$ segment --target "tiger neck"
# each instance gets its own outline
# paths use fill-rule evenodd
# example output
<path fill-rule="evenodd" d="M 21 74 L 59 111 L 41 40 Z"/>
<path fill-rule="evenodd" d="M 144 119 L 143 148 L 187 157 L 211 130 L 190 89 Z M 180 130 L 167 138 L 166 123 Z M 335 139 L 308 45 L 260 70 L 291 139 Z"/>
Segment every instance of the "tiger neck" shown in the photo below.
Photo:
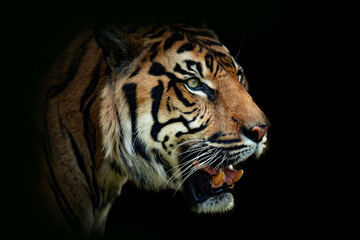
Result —
<path fill-rule="evenodd" d="M 39 187 L 43 186 L 48 189 L 49 194 L 44 197 L 47 205 L 52 204 L 50 213 L 45 213 L 57 222 L 63 221 L 61 227 L 66 225 L 72 231 L 78 232 L 82 235 L 92 234 L 96 232 L 100 234 L 104 231 L 105 224 L 108 212 L 114 200 L 120 193 L 123 184 L 127 181 L 127 177 L 113 169 L 109 163 L 109 159 L 104 158 L 102 142 L 102 135 L 99 122 L 99 118 L 101 98 L 100 94 L 106 84 L 108 77 L 108 71 L 106 63 L 99 51 L 94 51 L 97 46 L 93 40 L 86 40 L 78 51 L 78 57 L 87 62 L 86 67 L 92 71 L 81 71 L 82 66 L 75 72 L 68 71 L 68 75 L 59 81 L 59 76 L 57 71 L 48 77 L 53 81 L 45 95 L 45 104 L 42 108 L 43 112 L 44 126 L 43 141 L 46 151 L 42 154 L 44 171 L 48 174 L 40 176 L 42 183 Z M 39 189 L 39 194 L 44 195 L 43 189 Z M 89 58 L 99 59 L 91 62 Z"/>

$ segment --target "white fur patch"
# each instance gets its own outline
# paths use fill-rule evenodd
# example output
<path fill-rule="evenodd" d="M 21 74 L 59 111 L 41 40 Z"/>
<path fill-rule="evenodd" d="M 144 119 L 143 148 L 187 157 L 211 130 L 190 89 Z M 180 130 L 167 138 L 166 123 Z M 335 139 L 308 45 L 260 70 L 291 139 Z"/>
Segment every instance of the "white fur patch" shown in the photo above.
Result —
<path fill-rule="evenodd" d="M 266 132 L 261 142 L 258 143 L 257 146 L 255 153 L 255 156 L 258 158 L 263 152 L 266 147 L 267 135 L 267 134 Z"/>
<path fill-rule="evenodd" d="M 196 205 L 193 209 L 196 213 L 221 213 L 226 212 L 230 210 L 234 207 L 234 198 L 232 194 L 227 192 L 220 195 L 217 195 L 209 198 L 203 202 L 200 203 Z"/>
<path fill-rule="evenodd" d="M 191 93 L 196 94 L 203 97 L 207 97 L 207 96 L 203 91 L 199 90 L 195 90 L 191 89 L 186 85 L 185 84 L 186 89 L 191 92 Z"/>

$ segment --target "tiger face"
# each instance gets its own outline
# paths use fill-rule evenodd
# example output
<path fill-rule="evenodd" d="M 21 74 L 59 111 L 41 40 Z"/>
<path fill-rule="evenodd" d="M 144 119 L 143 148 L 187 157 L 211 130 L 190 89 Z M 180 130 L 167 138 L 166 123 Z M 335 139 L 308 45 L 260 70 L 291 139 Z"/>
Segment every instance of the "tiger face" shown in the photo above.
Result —
<path fill-rule="evenodd" d="M 238 65 L 225 46 L 220 43 L 217 37 L 211 30 L 196 29 L 182 25 L 172 25 L 159 27 L 146 27 L 127 35 L 123 30 L 113 27 L 96 31 L 96 41 L 101 47 L 110 69 L 109 80 L 102 93 L 101 113 L 100 117 L 105 155 L 126 177 L 140 187 L 150 190 L 159 190 L 168 188 L 184 192 L 193 210 L 199 213 L 222 212 L 232 209 L 234 202 L 232 192 L 234 183 L 240 179 L 243 171 L 234 167 L 252 155 L 260 156 L 265 147 L 267 131 L 269 124 L 268 119 L 255 103 L 248 92 L 248 85 L 242 68 Z"/>

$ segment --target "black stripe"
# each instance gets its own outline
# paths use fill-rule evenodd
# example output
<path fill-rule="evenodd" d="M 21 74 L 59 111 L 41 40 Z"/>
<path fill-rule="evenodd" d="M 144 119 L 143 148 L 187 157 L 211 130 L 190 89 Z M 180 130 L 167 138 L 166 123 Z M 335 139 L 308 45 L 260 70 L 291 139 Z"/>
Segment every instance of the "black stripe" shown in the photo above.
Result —
<path fill-rule="evenodd" d="M 58 181 L 51 162 L 52 158 L 47 150 L 47 146 L 45 146 L 44 149 L 46 157 L 46 161 L 50 175 L 49 182 L 50 186 L 54 193 L 55 198 L 58 206 L 70 227 L 72 229 L 77 233 L 76 229 L 80 229 L 80 221 L 77 215 L 72 208 L 67 198 L 61 188 Z M 49 129 L 47 121 L 47 117 L 49 105 L 49 100 L 57 95 L 66 89 L 70 82 L 74 79 L 77 74 L 78 69 L 86 52 L 88 42 L 93 38 L 87 38 L 79 47 L 67 71 L 66 77 L 62 83 L 51 86 L 48 91 L 46 97 L 44 108 L 44 123 L 46 131 L 49 131 Z M 44 138 L 44 144 L 49 144 L 49 150 L 51 153 L 50 142 L 50 138 L 49 134 L 46 134 L 46 143 Z M 59 122 L 62 133 L 64 137 L 64 125 L 59 116 Z"/>
<path fill-rule="evenodd" d="M 239 150 L 248 146 L 244 145 L 239 145 L 241 146 L 226 147 L 221 147 L 221 150 L 228 151 Z"/>
<path fill-rule="evenodd" d="M 177 53 L 182 53 L 186 51 L 192 51 L 195 47 L 195 45 L 193 43 L 189 42 L 188 43 L 184 43 L 177 51 Z"/>
<path fill-rule="evenodd" d="M 191 114 L 198 110 L 201 111 L 197 108 L 194 108 L 194 109 L 190 111 L 182 112 L 184 114 Z"/>
<path fill-rule="evenodd" d="M 89 84 L 81 98 L 80 105 L 80 109 L 83 113 L 84 109 L 84 106 L 86 101 L 95 90 L 99 82 L 100 78 L 101 62 L 99 62 L 95 67 L 92 73 L 92 79 Z"/>
<path fill-rule="evenodd" d="M 161 80 L 158 80 L 158 86 L 154 87 L 152 90 L 152 95 L 151 95 L 153 100 L 151 113 L 153 117 L 154 123 L 151 130 L 151 135 L 154 140 L 158 142 L 160 142 L 160 140 L 158 140 L 158 135 L 162 128 L 168 125 L 173 123 L 180 122 L 188 129 L 190 130 L 190 128 L 188 124 L 188 122 L 183 116 L 177 117 L 179 118 L 170 119 L 164 123 L 160 123 L 158 118 L 158 114 L 160 109 L 161 100 L 163 95 L 164 90 L 164 86 Z"/>
<path fill-rule="evenodd" d="M 159 27 L 158 23 L 157 25 L 156 23 L 151 29 L 143 34 L 143 37 L 148 37 L 148 35 L 150 35 L 154 34 L 154 33 Z M 138 30 L 139 26 L 135 26 L 134 32 L 136 32 Z"/>
<path fill-rule="evenodd" d="M 58 181 L 51 162 L 51 157 L 48 152 L 46 144 L 45 137 L 43 137 L 45 157 L 47 165 L 50 175 L 49 183 L 57 200 L 58 206 L 60 209 L 64 217 L 66 218 L 67 222 L 71 228 L 77 232 L 78 229 L 80 229 L 80 222 L 77 215 L 76 215 L 71 206 L 64 193 L 63 193 Z M 48 143 L 50 146 L 49 138 L 48 134 L 47 137 Z"/>
<path fill-rule="evenodd" d="M 129 109 L 131 117 L 132 125 L 132 133 L 135 134 L 134 131 L 135 129 L 136 131 L 136 121 L 137 115 L 136 111 L 137 107 L 137 99 L 136 92 L 137 84 L 133 83 L 127 83 L 122 87 L 123 93 L 124 93 L 127 100 L 128 106 L 129 104 Z"/>
<path fill-rule="evenodd" d="M 156 76 L 160 76 L 166 74 L 166 72 L 165 67 L 161 64 L 157 62 L 154 62 L 150 68 L 148 72 L 151 75 Z"/>
<path fill-rule="evenodd" d="M 198 40 L 203 44 L 209 46 L 222 46 L 224 45 L 220 43 L 209 39 L 200 39 L 202 40 Z"/>
<path fill-rule="evenodd" d="M 162 142 L 162 146 L 164 150 L 167 150 L 166 142 L 169 140 L 169 136 L 167 134 L 164 138 L 164 140 Z"/>
<path fill-rule="evenodd" d="M 84 133 L 84 137 L 87 143 L 88 148 L 91 158 L 93 161 L 93 165 L 95 165 L 96 142 L 96 132 L 94 124 L 92 120 L 91 119 L 91 115 L 90 111 L 97 96 L 95 95 L 88 103 L 85 108 L 83 113 Z"/>
<path fill-rule="evenodd" d="M 69 131 L 66 130 L 71 143 L 71 146 L 74 153 L 77 161 L 76 161 L 79 168 L 83 174 L 85 178 L 89 188 L 88 190 L 91 202 L 92 202 L 93 213 L 95 217 L 95 208 L 96 202 L 94 194 L 90 189 L 91 189 L 90 178 L 87 169 L 85 160 L 83 155 L 77 145 L 75 141 L 73 136 L 71 135 Z"/>
<path fill-rule="evenodd" d="M 164 24 L 155 24 L 150 30 L 143 34 L 143 37 L 147 37 L 151 39 L 154 39 L 159 37 L 163 35 L 167 30 L 166 28 L 161 30 L 160 30 L 162 25 Z M 157 34 L 156 31 L 159 31 Z"/>
<path fill-rule="evenodd" d="M 48 179 L 49 184 L 53 192 L 58 206 L 62 214 L 65 218 L 70 227 L 74 231 L 72 232 L 78 233 L 77 229 L 80 229 L 80 222 L 77 215 L 73 210 L 70 204 L 62 190 L 60 186 L 53 168 L 51 161 L 53 157 L 51 153 L 51 148 L 50 137 L 48 133 L 43 134 L 43 148 L 45 155 L 46 165 L 47 165 L 50 176 Z M 46 131 L 48 132 L 47 114 L 49 101 L 46 101 L 44 107 L 44 123 Z M 62 129 L 63 125 L 59 117 L 60 126 Z"/>
<path fill-rule="evenodd" d="M 170 73 L 167 73 L 167 76 L 169 76 L 171 80 L 169 81 L 168 86 L 168 90 L 169 92 L 170 88 L 173 88 L 178 99 L 187 107 L 191 107 L 195 105 L 196 103 L 194 102 L 192 103 L 184 97 L 181 91 L 177 86 L 176 83 L 181 81 L 181 80 L 177 78 L 174 74 Z"/>
<path fill-rule="evenodd" d="M 135 76 L 139 73 L 140 69 L 140 67 L 137 67 L 134 71 L 130 76 L 129 78 L 131 78 Z"/>
<path fill-rule="evenodd" d="M 153 100 L 151 113 L 153 117 L 154 123 L 151 130 L 151 135 L 154 140 L 158 142 L 160 142 L 160 140 L 158 140 L 158 135 L 162 128 L 170 124 L 172 124 L 178 122 L 182 123 L 186 128 L 187 128 L 188 132 L 178 132 L 175 137 L 179 137 L 184 134 L 190 134 L 195 133 L 204 129 L 207 127 L 209 122 L 211 118 L 211 115 L 209 118 L 205 123 L 200 126 L 196 128 L 191 129 L 189 125 L 189 124 L 197 118 L 200 112 L 198 112 L 196 116 L 191 120 L 189 121 L 185 119 L 182 115 L 177 118 L 170 119 L 164 123 L 160 123 L 158 119 L 158 115 L 160 107 L 162 96 L 163 98 L 164 86 L 161 80 L 158 80 L 158 85 L 152 89 L 152 95 L 151 95 Z"/>
<path fill-rule="evenodd" d="M 213 61 L 214 59 L 212 55 L 208 53 L 205 55 L 205 61 L 207 68 L 211 71 L 209 72 L 213 72 Z"/>
<path fill-rule="evenodd" d="M 137 84 L 133 83 L 128 83 L 123 86 L 122 89 L 124 93 L 128 103 L 130 112 L 132 127 L 132 140 L 134 148 L 135 151 L 144 159 L 148 161 L 152 161 L 150 156 L 146 150 L 145 145 L 137 136 L 137 96 L 136 92 Z"/>
<path fill-rule="evenodd" d="M 218 64 L 225 70 L 227 68 L 233 68 L 236 72 L 237 70 L 235 64 L 232 59 L 231 57 L 224 53 L 211 49 L 210 51 L 214 56 Z"/>
<path fill-rule="evenodd" d="M 172 107 L 170 105 L 170 96 L 168 96 L 167 101 L 167 105 L 166 103 L 167 109 L 170 113 L 172 111 Z"/>
<path fill-rule="evenodd" d="M 66 89 L 66 88 L 70 82 L 74 79 L 77 74 L 80 65 L 82 61 L 83 56 L 84 56 L 87 49 L 87 46 L 88 42 L 93 38 L 91 37 L 82 43 L 76 53 L 68 69 L 66 78 L 65 79 L 61 84 L 56 84 L 50 87 L 48 92 L 47 94 L 47 98 L 49 99 L 56 96 L 61 92 Z"/>
<path fill-rule="evenodd" d="M 73 152 L 75 155 L 79 169 L 81 170 L 85 177 L 87 181 L 88 183 L 89 181 L 89 176 L 87 171 L 85 162 L 84 158 L 77 145 L 74 139 L 74 138 L 70 132 L 66 129 L 66 131 L 70 140 L 71 145 Z"/>
<path fill-rule="evenodd" d="M 210 116 L 205 123 L 196 128 L 191 129 L 189 128 L 188 127 L 189 131 L 187 132 L 180 132 L 182 131 L 177 132 L 175 136 L 177 137 L 181 137 L 183 135 L 187 134 L 191 134 L 196 133 L 205 129 L 208 125 L 211 118 L 211 116 Z"/>
<path fill-rule="evenodd" d="M 214 74 L 214 78 L 216 78 L 217 74 L 220 69 L 220 65 L 218 64 L 216 64 L 216 70 Z"/>
<path fill-rule="evenodd" d="M 207 105 L 205 105 L 205 108 L 203 113 L 200 117 L 200 119 L 203 119 L 205 116 L 207 112 Z"/>
<path fill-rule="evenodd" d="M 201 111 L 197 111 L 196 115 L 190 120 L 187 122 L 191 123 L 195 121 L 198 117 L 200 115 Z M 207 113 L 205 112 L 202 114 L 204 115 Z M 202 119 L 201 116 L 200 119 Z"/>
<path fill-rule="evenodd" d="M 160 124 L 158 118 L 158 114 L 160 107 L 161 101 L 163 94 L 164 90 L 164 86 L 161 80 L 158 80 L 158 86 L 157 86 L 152 89 L 151 96 L 153 100 L 152 104 L 152 108 L 151 111 L 154 122 L 154 123 L 151 130 L 151 135 L 154 140 L 159 142 L 159 140 L 157 138 L 158 134 L 161 130 L 163 126 L 163 124 Z"/>
<path fill-rule="evenodd" d="M 71 229 L 75 234 L 79 235 L 79 231 L 80 227 L 79 223 L 76 222 L 71 214 L 66 210 L 64 205 L 61 199 L 62 199 L 57 189 L 51 181 L 52 180 L 48 179 L 48 182 L 54 194 L 55 199 L 56 203 L 65 219 L 67 223 Z"/>
<path fill-rule="evenodd" d="M 158 52 L 158 49 L 157 49 L 159 45 L 161 42 L 162 41 L 158 41 L 158 42 L 153 43 L 150 49 L 150 53 L 151 51 L 152 53 L 150 56 L 150 61 L 153 61 L 156 56 Z"/>
<path fill-rule="evenodd" d="M 174 71 L 179 73 L 183 75 L 195 76 L 194 74 L 185 70 L 181 68 L 181 66 L 177 63 L 174 69 Z"/>
<path fill-rule="evenodd" d="M 240 139 L 236 139 L 220 140 L 213 140 L 209 139 L 208 141 L 212 143 L 225 144 L 230 144 L 240 142 L 242 141 Z"/>
<path fill-rule="evenodd" d="M 182 82 L 181 79 L 177 78 L 174 74 L 166 71 L 165 67 L 161 64 L 157 62 L 154 62 L 150 68 L 148 72 L 148 73 L 152 75 L 157 76 L 165 75 L 170 78 L 170 80 L 168 86 L 168 90 L 170 90 L 170 88 L 174 88 L 176 95 L 181 102 L 187 107 L 190 107 L 195 105 L 195 103 L 191 103 L 183 96 L 181 92 L 176 85 L 177 82 Z"/>
<path fill-rule="evenodd" d="M 182 33 L 174 32 L 165 42 L 163 48 L 165 51 L 173 46 L 174 43 L 175 45 L 175 42 L 184 40 L 184 35 Z"/>
<path fill-rule="evenodd" d="M 226 136 L 226 134 L 224 134 L 224 133 L 220 131 L 221 132 L 217 132 L 211 135 L 208 139 L 210 141 L 216 140 L 217 139 L 223 136 Z"/>
<path fill-rule="evenodd" d="M 95 206 L 99 206 L 100 192 L 99 186 L 95 177 L 96 159 L 95 161 L 96 147 L 96 132 L 94 124 L 91 118 L 91 108 L 97 97 L 94 93 L 98 84 L 100 79 L 100 75 L 102 58 L 100 58 L 99 62 L 93 70 L 92 74 L 92 78 L 81 99 L 80 104 L 80 108 L 83 113 L 84 134 L 84 138 L 86 141 L 92 164 L 91 166 L 92 178 L 92 184 L 90 184 L 90 178 L 86 179 L 90 189 L 92 198 L 91 200 L 93 204 L 93 211 L 95 215 Z M 94 96 L 90 98 L 93 94 Z"/>
<path fill-rule="evenodd" d="M 61 132 L 63 138 L 65 139 L 65 130 L 64 132 L 65 126 L 61 118 L 60 108 L 59 104 L 60 106 L 60 101 L 57 101 L 56 104 L 57 104 L 56 111 L 57 109 L 57 114 L 59 126 L 59 128 Z"/>
<path fill-rule="evenodd" d="M 90 165 L 92 176 L 92 184 L 90 184 L 90 178 L 88 183 L 89 185 L 90 190 L 93 197 L 93 207 L 97 206 L 98 208 L 100 205 L 100 190 L 99 185 L 95 177 L 96 161 L 95 157 L 96 153 L 96 132 L 94 124 L 92 120 L 91 119 L 90 111 L 97 96 L 96 95 L 90 100 L 89 101 L 84 110 L 83 116 L 84 128 L 84 137 L 86 141 L 91 160 L 91 167 Z"/>
<path fill-rule="evenodd" d="M 163 36 L 166 31 L 166 29 L 164 29 L 160 31 L 159 32 L 154 34 L 148 37 L 151 39 L 159 38 L 159 37 Z"/>
<path fill-rule="evenodd" d="M 122 171 L 120 166 L 118 166 L 116 162 L 114 162 L 116 161 L 112 159 L 111 163 L 110 161 L 110 166 L 113 171 L 120 175 L 122 174 Z"/>
<path fill-rule="evenodd" d="M 192 69 L 192 65 L 193 67 L 195 64 L 198 73 L 199 73 L 201 77 L 204 77 L 202 72 L 202 68 L 201 63 L 196 61 L 190 60 L 185 60 L 186 65 L 189 71 L 195 71 Z"/>

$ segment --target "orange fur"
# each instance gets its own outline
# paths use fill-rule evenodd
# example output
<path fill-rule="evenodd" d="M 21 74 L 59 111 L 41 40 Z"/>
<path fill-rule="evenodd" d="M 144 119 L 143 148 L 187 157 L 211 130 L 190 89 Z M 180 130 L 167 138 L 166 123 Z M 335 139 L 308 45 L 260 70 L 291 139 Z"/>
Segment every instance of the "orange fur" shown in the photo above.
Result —
<path fill-rule="evenodd" d="M 128 34 L 124 30 L 111 28 L 94 36 L 90 33 L 82 34 L 72 42 L 64 53 L 53 66 L 46 78 L 46 86 L 43 94 L 40 119 L 43 123 L 42 136 L 44 146 L 39 163 L 39 195 L 46 211 L 59 226 L 86 236 L 103 232 L 108 211 L 115 198 L 120 195 L 122 187 L 128 180 L 147 190 L 160 190 L 165 187 L 176 189 L 182 189 L 181 183 L 182 179 L 179 155 L 188 148 L 195 145 L 199 139 L 215 147 L 222 146 L 221 141 L 230 141 L 226 147 L 233 148 L 247 143 L 241 132 L 241 128 L 250 128 L 255 125 L 267 125 L 268 121 L 263 113 L 248 94 L 246 78 L 240 85 L 237 74 L 239 66 L 211 30 L 197 29 L 181 25 L 155 27 L 149 26 L 141 28 L 136 33 Z M 206 90 L 189 90 L 186 81 L 189 73 L 200 79 Z M 224 202 L 218 210 L 216 206 L 210 207 L 214 212 L 227 210 L 233 206 Z M 209 139 L 217 134 L 218 142 L 210 143 Z M 239 156 L 239 161 L 245 160 L 248 156 Z"/>

